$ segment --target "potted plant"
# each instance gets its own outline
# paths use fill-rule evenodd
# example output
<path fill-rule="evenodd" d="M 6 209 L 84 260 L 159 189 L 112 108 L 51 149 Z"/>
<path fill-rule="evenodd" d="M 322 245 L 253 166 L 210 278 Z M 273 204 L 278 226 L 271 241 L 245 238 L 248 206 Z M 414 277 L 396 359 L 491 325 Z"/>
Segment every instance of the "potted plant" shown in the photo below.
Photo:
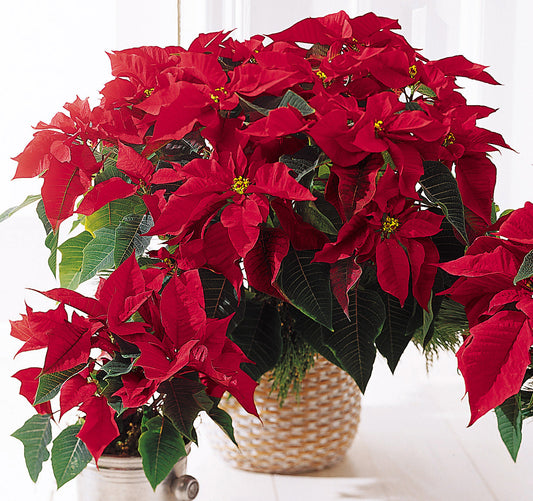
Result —
<path fill-rule="evenodd" d="M 33 139 L 18 157 L 15 178 L 42 177 L 42 192 L 7 212 L 4 217 L 33 202 L 46 231 L 52 272 L 58 273 L 61 288 L 44 293 L 61 304 L 49 313 L 27 312 L 11 332 L 25 342 L 23 349 L 48 348 L 44 366 L 19 373 L 23 393 L 43 416 L 51 415 L 47 398 L 64 391 L 81 381 L 89 403 L 79 400 L 82 421 L 76 434 L 96 460 L 120 429 L 116 416 L 131 416 L 147 404 L 154 411 L 140 423 L 145 432 L 154 432 L 150 418 L 174 426 L 176 436 L 197 440 L 190 423 L 198 410 L 205 409 L 232 435 L 227 415 L 217 406 L 224 390 L 230 391 L 248 412 L 256 413 L 251 394 L 260 375 L 273 369 L 274 384 L 283 398 L 291 387 L 299 385 L 318 353 L 350 376 L 364 392 L 379 350 L 393 371 L 411 338 L 430 351 L 455 345 L 467 322 L 461 305 L 439 294 L 454 282 L 438 265 L 462 255 L 466 244 L 491 225 L 495 167 L 486 153 L 507 146 L 500 135 L 478 127 L 475 122 L 495 111 L 486 107 L 467 105 L 455 81 L 460 76 L 496 84 L 484 67 L 457 56 L 430 62 L 395 32 L 398 22 L 371 13 L 352 19 L 343 11 L 322 18 L 307 19 L 280 33 L 238 41 L 223 32 L 200 35 L 187 50 L 180 47 L 140 47 L 109 53 L 114 78 L 104 86 L 98 106 L 78 98 L 47 123 L 39 123 Z M 100 275 L 95 297 L 82 296 L 74 289 Z M 167 404 L 174 380 L 191 386 L 191 391 Z M 89 431 L 102 413 L 107 433 L 97 438 Z M 187 409 L 187 427 L 179 423 L 181 405 Z M 54 323 L 60 323 L 69 335 L 55 334 Z M 66 237 L 61 230 L 69 223 L 72 229 Z M 77 354 L 65 360 L 59 355 L 64 352 Z M 76 310 L 70 317 L 64 307 Z"/>
<path fill-rule="evenodd" d="M 464 378 L 471 411 L 470 425 L 491 410 L 495 408 L 500 435 L 515 462 L 521 445 L 523 420 L 532 416 L 533 366 L 531 347 L 533 343 L 532 319 L 533 315 L 533 204 L 527 202 L 523 208 L 505 212 L 487 235 L 479 236 L 467 250 L 464 257 L 441 265 L 442 269 L 460 278 L 445 293 L 454 300 L 464 305 L 468 318 L 470 330 L 457 354 L 459 370 Z"/>

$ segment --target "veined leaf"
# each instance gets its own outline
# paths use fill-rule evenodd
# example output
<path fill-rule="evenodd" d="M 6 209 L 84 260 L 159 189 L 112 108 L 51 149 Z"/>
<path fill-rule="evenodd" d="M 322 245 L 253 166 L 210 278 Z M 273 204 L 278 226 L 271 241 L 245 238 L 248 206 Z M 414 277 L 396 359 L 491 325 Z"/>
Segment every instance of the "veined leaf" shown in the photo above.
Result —
<path fill-rule="evenodd" d="M 414 333 L 414 329 L 410 329 L 410 323 L 416 313 L 416 302 L 411 294 L 408 296 L 403 308 L 397 298 L 380 290 L 380 295 L 385 307 L 385 319 L 382 330 L 376 340 L 376 346 L 381 354 L 387 359 L 388 366 L 393 373 L 402 355 L 410 341 Z"/>
<path fill-rule="evenodd" d="M 114 256 L 115 266 L 117 267 L 135 251 L 137 256 L 141 255 L 148 246 L 152 238 L 151 236 L 143 236 L 153 225 L 153 221 L 151 215 L 141 214 L 129 214 L 124 217 L 115 231 L 115 241 Z"/>
<path fill-rule="evenodd" d="M 344 368 L 356 382 L 363 393 L 371 376 L 376 353 L 374 342 L 381 332 L 386 316 L 384 304 L 378 292 L 359 287 L 352 289 L 349 293 L 349 310 L 351 321 L 349 321 L 341 307 L 335 302 L 333 309 L 333 332 L 329 332 L 324 329 L 322 335 L 324 343 L 331 349 Z"/>
<path fill-rule="evenodd" d="M 337 235 L 337 229 L 333 223 L 316 207 L 315 203 L 311 201 L 305 202 L 296 202 L 295 207 L 299 215 L 302 216 L 302 219 L 324 233 L 331 235 Z"/>
<path fill-rule="evenodd" d="M 242 364 L 243 370 L 254 379 L 258 380 L 263 374 L 274 367 L 278 361 L 282 350 L 281 324 L 280 315 L 277 309 L 272 304 L 246 301 L 242 320 L 230 334 L 230 339 L 239 346 L 246 356 L 255 362 L 255 364 Z"/>
<path fill-rule="evenodd" d="M 296 308 L 328 329 L 333 331 L 332 322 L 332 296 L 329 278 L 329 265 L 325 263 L 315 263 L 311 262 L 314 256 L 314 251 L 297 251 L 291 248 L 282 263 L 277 279 L 280 289 Z"/>
<path fill-rule="evenodd" d="M 107 379 L 122 375 L 127 374 L 132 370 L 134 364 L 138 357 L 139 356 L 129 356 L 126 358 L 117 353 L 114 358 L 102 366 L 102 371 L 106 373 L 103 379 Z"/>
<path fill-rule="evenodd" d="M 168 474 L 176 463 L 187 454 L 182 436 L 171 423 L 170 419 L 159 416 L 157 416 L 144 423 L 145 430 L 141 435 L 139 439 L 139 451 L 141 455 L 144 472 L 154 491 L 157 486 Z"/>
<path fill-rule="evenodd" d="M 146 207 L 142 199 L 136 195 L 130 197 L 113 201 L 85 218 L 85 229 L 93 234 L 101 228 L 115 228 L 119 226 L 125 216 L 132 214 L 144 214 L 146 211 Z"/>
<path fill-rule="evenodd" d="M 59 237 L 59 226 L 54 234 L 54 232 L 49 233 L 45 239 L 45 243 L 46 247 L 50 250 L 50 256 L 48 259 L 48 264 L 50 269 L 55 277 L 57 272 L 57 256 Z"/>
<path fill-rule="evenodd" d="M 38 201 L 43 199 L 40 194 L 38 195 L 31 195 L 27 196 L 23 202 L 17 206 L 12 207 L 3 212 L 0 216 L 0 222 L 2 222 L 8 218 L 21 209 Z"/>
<path fill-rule="evenodd" d="M 533 276 L 533 251 L 530 251 L 524 258 L 518 271 L 513 281 L 515 286 L 519 281 L 527 279 Z"/>
<path fill-rule="evenodd" d="M 24 456 L 27 469 L 32 480 L 36 482 L 41 471 L 43 462 L 51 456 L 47 448 L 52 438 L 51 427 L 51 414 L 42 415 L 38 414 L 28 419 L 25 424 L 11 435 L 21 441 L 24 446 Z"/>
<path fill-rule="evenodd" d="M 521 401 L 519 394 L 509 398 L 499 406 L 495 408 L 499 432 L 501 437 L 513 460 L 516 461 L 522 438 L 522 424 Z"/>
<path fill-rule="evenodd" d="M 234 434 L 234 430 L 231 416 L 224 410 L 218 407 L 218 398 L 217 401 L 209 411 L 208 414 L 211 419 L 216 423 L 234 444 L 238 446 Z"/>
<path fill-rule="evenodd" d="M 46 234 L 45 245 L 51 252 L 50 256 L 48 260 L 48 264 L 54 276 L 56 276 L 57 266 L 57 254 L 59 234 L 59 230 L 55 233 L 53 232 L 53 228 L 46 215 L 43 201 L 41 199 L 37 205 L 36 210 L 37 214 L 43 225 Z"/>
<path fill-rule="evenodd" d="M 163 411 L 166 417 L 170 418 L 177 430 L 182 434 L 193 441 L 193 424 L 200 411 L 208 411 L 212 408 L 213 403 L 206 394 L 205 387 L 200 382 L 185 378 L 175 377 L 170 380 L 163 383 L 159 386 L 158 390 L 161 394 L 165 394 L 164 401 Z"/>
<path fill-rule="evenodd" d="M 58 394 L 63 384 L 64 383 L 73 376 L 80 372 L 87 364 L 80 364 L 75 367 L 62 371 L 46 374 L 42 374 L 39 378 L 39 385 L 35 396 L 34 405 L 41 404 L 50 400 Z"/>
<path fill-rule="evenodd" d="M 224 318 L 235 312 L 238 306 L 237 296 L 234 288 L 226 277 L 222 275 L 206 269 L 200 269 L 199 272 L 204 293 L 205 303 L 205 310 L 208 318 Z"/>
<path fill-rule="evenodd" d="M 465 223 L 464 208 L 460 192 L 456 180 L 448 168 L 443 163 L 432 161 L 424 161 L 424 172 L 419 181 L 429 201 L 438 205 L 443 212 L 446 218 L 455 228 L 468 244 L 468 238 Z"/>
<path fill-rule="evenodd" d="M 296 108 L 303 116 L 312 115 L 315 111 L 308 103 L 306 100 L 291 90 L 287 90 L 278 106 L 279 107 L 286 107 L 290 106 Z"/>
<path fill-rule="evenodd" d="M 61 253 L 62 257 L 59 267 L 59 275 L 61 287 L 67 288 L 74 290 L 80 285 L 80 278 L 83 260 L 83 250 L 92 239 L 93 241 L 93 236 L 87 230 L 75 236 L 62 243 L 58 248 Z"/>
<path fill-rule="evenodd" d="M 114 264 L 115 234 L 115 229 L 104 227 L 95 232 L 95 238 L 86 245 L 83 250 L 83 254 L 82 265 L 80 273 L 80 283 L 81 283 L 93 277 L 100 271 L 107 269 L 113 268 Z"/>
<path fill-rule="evenodd" d="M 77 435 L 81 429 L 82 424 L 77 424 L 68 427 L 59 434 L 54 440 L 52 450 L 52 467 L 58 489 L 67 482 L 75 477 L 82 471 L 92 458 L 92 456 L 84 443 Z"/>

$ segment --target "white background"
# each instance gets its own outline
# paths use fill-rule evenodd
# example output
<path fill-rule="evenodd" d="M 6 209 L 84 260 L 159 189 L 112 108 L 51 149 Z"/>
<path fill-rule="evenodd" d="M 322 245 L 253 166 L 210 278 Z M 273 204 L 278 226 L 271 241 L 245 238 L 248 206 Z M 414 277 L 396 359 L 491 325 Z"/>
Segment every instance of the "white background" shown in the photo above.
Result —
<path fill-rule="evenodd" d="M 235 37 L 278 31 L 304 17 L 321 15 L 343 9 L 353 16 L 372 10 L 380 15 L 399 19 L 404 36 L 428 57 L 434 59 L 461 53 L 474 62 L 490 66 L 489 71 L 503 85 L 495 86 L 465 82 L 465 93 L 472 104 L 482 104 L 501 109 L 479 125 L 502 133 L 509 144 L 517 151 L 494 155 L 498 176 L 496 200 L 502 208 L 516 208 L 531 198 L 533 151 L 531 118 L 533 114 L 531 91 L 533 79 L 531 26 L 533 3 L 527 0 L 341 0 L 181 0 L 180 32 L 182 45 L 186 47 L 197 32 L 236 28 Z M 68 101 L 89 96 L 95 102 L 104 83 L 111 78 L 106 51 L 141 45 L 174 45 L 178 40 L 178 0 L 94 0 L 88 3 L 69 0 L 20 0 L 1 3 L 0 12 L 0 212 L 22 201 L 28 193 L 38 193 L 40 182 L 21 180 L 11 181 L 16 165 L 10 158 L 18 154 L 32 137 L 32 126 L 40 120 L 47 121 Z M 23 469 L 22 449 L 17 441 L 7 436 L 32 414 L 30 407 L 16 395 L 19 386 L 7 376 L 26 364 L 24 359 L 14 364 L 11 359 L 18 344 L 9 339 L 9 319 L 16 319 L 26 299 L 35 307 L 42 302 L 36 295 L 25 291 L 25 287 L 45 289 L 56 285 L 46 266 L 47 253 L 43 243 L 44 234 L 31 209 L 26 209 L 0 225 L 0 261 L 2 268 L 0 296 L 0 348 L 3 407 L 0 413 L 0 482 L 8 488 L 0 496 L 4 501 L 27 499 L 33 488 Z M 49 488 L 41 486 L 33 499 L 48 499 Z M 379 381 L 368 389 L 380 387 Z M 454 365 L 444 364 L 447 371 Z"/>

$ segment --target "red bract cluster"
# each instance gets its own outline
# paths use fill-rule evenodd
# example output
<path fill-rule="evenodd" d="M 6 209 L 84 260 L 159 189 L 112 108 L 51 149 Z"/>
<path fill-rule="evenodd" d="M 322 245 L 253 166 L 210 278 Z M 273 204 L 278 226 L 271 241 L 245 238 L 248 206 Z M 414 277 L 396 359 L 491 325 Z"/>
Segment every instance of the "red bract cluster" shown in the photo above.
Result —
<path fill-rule="evenodd" d="M 531 362 L 530 348 L 533 343 L 533 283 L 532 279 L 533 247 L 533 204 L 528 202 L 524 207 L 513 212 L 502 222 L 498 232 L 492 236 L 479 237 L 468 249 L 465 256 L 440 266 L 448 272 L 460 277 L 447 292 L 454 300 L 464 305 L 470 325 L 470 333 L 458 353 L 459 368 L 465 380 L 471 408 L 471 424 L 490 410 L 502 404 L 512 396 L 519 394 L 527 369 Z"/>
<path fill-rule="evenodd" d="M 59 302 L 58 308 L 44 312 L 34 312 L 29 308 L 21 320 L 12 322 L 12 335 L 25 343 L 18 353 L 43 348 L 47 350 L 43 368 L 28 368 L 14 375 L 22 384 L 21 393 L 33 404 L 38 388 L 36 377 L 57 373 L 65 375 L 59 395 L 60 415 L 77 406 L 87 415 L 79 435 L 97 461 L 108 444 L 120 434 L 114 419 L 115 410 L 106 403 L 120 400 L 124 408 L 137 408 L 149 403 L 155 392 L 166 393 L 180 391 L 181 398 L 192 398 L 203 386 L 212 395 L 220 397 L 225 391 L 231 392 L 248 412 L 256 413 L 253 396 L 256 383 L 240 369 L 240 363 L 249 361 L 239 348 L 225 336 L 231 316 L 224 319 L 207 319 L 202 288 L 197 270 L 172 277 L 161 293 L 165 272 L 154 269 L 141 270 L 133 256 L 128 259 L 106 280 L 102 280 L 94 299 L 65 288 L 53 289 L 42 294 Z M 51 405 L 49 401 L 35 407 L 40 414 L 52 414 Z M 118 388 L 98 377 L 98 373 L 106 373 L 108 379 L 118 375 Z M 198 373 L 202 384 L 192 385 L 186 377 L 192 373 Z M 69 318 L 64 306 L 69 306 L 87 315 L 82 317 L 74 311 Z M 123 374 L 112 373 L 122 363 Z M 102 353 L 98 357 L 90 356 L 96 348 Z M 90 423 L 99 423 L 95 429 Z"/>
<path fill-rule="evenodd" d="M 477 127 L 477 121 L 495 110 L 469 105 L 458 91 L 457 76 L 497 84 L 482 66 L 457 56 L 430 62 L 395 32 L 398 22 L 371 13 L 351 19 L 344 11 L 320 18 L 304 20 L 279 33 L 239 42 L 222 32 L 200 35 L 187 50 L 181 47 L 141 47 L 109 53 L 114 78 L 104 86 L 100 103 L 94 107 L 78 98 L 48 123 L 39 123 L 33 139 L 17 158 L 16 178 L 40 176 L 43 181 L 38 213 L 47 231 L 47 245 L 63 288 L 45 293 L 61 304 L 47 314 L 29 311 L 13 328 L 13 334 L 26 342 L 22 350 L 47 348 L 44 368 L 22 371 L 23 392 L 44 414 L 52 411 L 39 392 L 35 378 L 60 373 L 63 383 L 60 394 L 61 412 L 77 405 L 86 416 L 80 435 L 96 458 L 116 432 L 108 402 L 131 410 L 145 405 L 153 397 L 158 404 L 203 390 L 215 401 L 225 389 L 237 397 L 247 411 L 253 412 L 253 382 L 241 369 L 240 362 L 253 361 L 242 368 L 256 377 L 275 366 L 281 347 L 282 317 L 303 317 L 300 338 L 352 375 L 363 391 L 368 381 L 377 349 L 386 357 L 392 370 L 415 331 L 428 343 L 443 299 L 435 295 L 447 287 L 438 263 L 459 257 L 470 239 L 485 232 L 491 223 L 495 168 L 486 153 L 507 145 L 499 134 Z M 114 270 L 91 300 L 69 291 L 96 275 Z M 59 243 L 60 225 L 73 216 L 80 232 Z M 196 440 L 168 405 L 161 411 L 185 437 Z M 91 425 L 99 418 L 107 424 L 108 433 L 98 437 Z M 67 316 L 65 304 L 85 313 Z M 95 359 L 91 354 L 96 347 L 104 353 Z M 186 380 L 188 389 L 172 391 Z"/>

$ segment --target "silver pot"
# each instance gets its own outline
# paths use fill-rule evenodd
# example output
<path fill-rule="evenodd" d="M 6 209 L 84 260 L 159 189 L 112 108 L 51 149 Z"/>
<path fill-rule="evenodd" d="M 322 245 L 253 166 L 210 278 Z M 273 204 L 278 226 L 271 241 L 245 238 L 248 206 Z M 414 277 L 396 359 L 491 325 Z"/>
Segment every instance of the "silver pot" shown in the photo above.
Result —
<path fill-rule="evenodd" d="M 115 501 L 187 501 L 195 499 L 199 488 L 197 480 L 193 477 L 186 474 L 187 457 L 182 458 L 154 492 L 143 471 L 141 458 L 134 457 L 103 456 L 99 459 L 98 470 L 92 460 L 78 478 L 78 501 L 107 501 L 111 498 Z"/>

